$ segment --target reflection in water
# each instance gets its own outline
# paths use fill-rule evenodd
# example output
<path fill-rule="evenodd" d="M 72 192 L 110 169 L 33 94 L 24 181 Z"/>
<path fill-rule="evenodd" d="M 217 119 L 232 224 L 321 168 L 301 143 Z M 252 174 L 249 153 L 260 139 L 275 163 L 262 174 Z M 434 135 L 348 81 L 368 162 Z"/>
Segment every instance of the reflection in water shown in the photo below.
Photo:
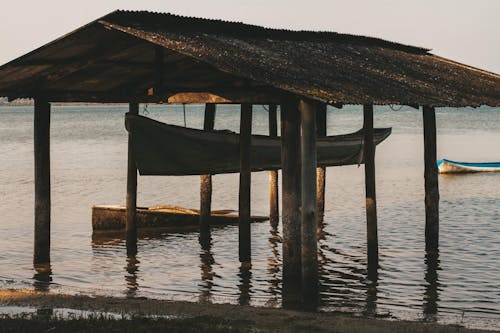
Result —
<path fill-rule="evenodd" d="M 280 268 L 281 264 L 280 253 L 281 238 L 279 234 L 278 227 L 278 221 L 271 221 L 270 226 L 270 236 L 268 240 L 269 245 L 271 249 L 271 255 L 267 259 L 268 269 L 267 267 L 268 276 L 269 274 L 268 281 L 269 285 L 268 290 L 270 298 L 266 303 L 267 306 L 278 306 L 281 292 L 280 287 L 281 279 Z"/>
<path fill-rule="evenodd" d="M 126 285 L 126 289 L 125 293 L 128 298 L 133 298 L 137 296 L 137 291 L 139 286 L 137 280 L 137 273 L 139 270 L 139 265 L 140 261 L 134 256 L 128 256 L 126 261 L 127 263 L 126 268 L 127 273 L 125 276 Z"/>
<path fill-rule="evenodd" d="M 343 251 L 332 246 L 335 242 L 332 239 L 334 235 L 326 231 L 327 224 L 321 215 L 318 220 L 318 227 L 317 231 L 318 241 L 318 269 L 320 285 L 320 305 L 324 307 L 347 310 L 348 311 L 361 311 L 368 315 L 376 315 L 377 310 L 378 290 L 378 285 L 377 281 L 371 281 L 367 279 L 367 270 L 362 267 L 366 267 L 366 259 Z"/>
<path fill-rule="evenodd" d="M 190 252 L 194 257 L 199 267 L 198 274 L 192 270 L 186 273 L 198 276 L 196 290 L 189 290 L 189 286 L 179 284 L 179 288 L 185 288 L 191 292 L 197 293 L 199 302 L 208 303 L 218 302 L 220 295 L 220 289 L 230 290 L 231 296 L 236 296 L 237 304 L 248 305 L 264 300 L 260 296 L 265 295 L 265 305 L 270 306 L 279 306 L 282 299 L 282 276 L 281 237 L 278 224 L 272 223 L 266 227 L 267 237 L 265 249 L 259 258 L 258 265 L 253 267 L 248 263 L 242 263 L 237 272 L 236 279 L 227 279 L 234 271 L 234 258 L 222 262 L 216 269 L 214 257 L 220 253 L 214 251 L 212 233 L 196 234 L 174 234 L 181 240 L 197 243 L 199 247 Z M 357 246 L 352 246 L 346 250 L 341 244 L 337 246 L 337 236 L 329 233 L 328 220 L 318 220 L 318 269 L 320 285 L 320 303 L 324 310 L 337 310 L 362 314 L 370 316 L 378 316 L 389 311 L 387 305 L 387 282 L 373 281 L 367 280 L 366 259 L 362 242 Z M 426 320 L 432 321 L 437 319 L 439 282 L 438 284 L 439 255 L 430 253 L 424 258 L 427 266 L 423 296 L 420 291 L 417 296 Z M 109 263 L 110 259 L 123 262 L 124 239 L 109 237 L 96 238 L 92 242 L 96 264 L 94 269 L 102 270 Z M 148 263 L 141 258 L 142 264 L 134 257 L 128 257 L 125 276 L 126 288 L 125 292 L 128 297 L 135 297 L 148 289 L 139 282 L 139 265 L 141 272 L 149 270 Z M 172 234 L 163 233 L 154 235 L 143 236 L 142 240 L 149 245 L 144 247 L 148 256 L 158 251 L 165 253 L 176 240 Z M 35 279 L 40 287 L 47 287 L 50 280 L 50 268 L 38 270 Z M 222 253 L 219 260 L 225 260 Z M 224 268 L 230 266 L 233 271 Z M 216 275 L 214 268 L 221 276 Z M 263 258 L 265 266 L 261 266 Z M 220 282 L 220 287 L 214 281 Z"/>
<path fill-rule="evenodd" d="M 45 264 L 35 264 L 34 267 L 35 273 L 33 277 L 34 282 L 33 283 L 34 289 L 37 291 L 49 291 L 49 287 L 52 280 L 52 273 L 51 266 L 50 262 Z"/>
<path fill-rule="evenodd" d="M 317 304 L 321 306 L 321 295 L 325 285 L 325 281 L 324 279 L 329 277 L 331 272 L 326 272 L 328 260 L 327 256 L 324 250 L 329 250 L 327 243 L 325 242 L 327 236 L 333 236 L 325 230 L 327 225 L 324 219 L 324 206 L 322 210 L 318 210 L 317 225 L 318 256 L 318 275 L 319 283 L 318 281 L 319 289 L 318 300 Z"/>
<path fill-rule="evenodd" d="M 250 262 L 242 262 L 240 266 L 238 275 L 239 279 L 238 290 L 239 288 L 239 296 L 238 301 L 240 305 L 249 305 L 252 291 L 251 290 L 252 286 L 251 282 L 252 274 L 251 270 L 252 266 Z"/>
<path fill-rule="evenodd" d="M 439 295 L 438 291 L 440 286 L 438 276 L 438 271 L 440 268 L 439 251 L 430 251 L 426 253 L 425 260 L 426 265 L 425 282 L 426 280 L 425 291 L 423 297 L 423 308 L 424 320 L 429 321 L 435 322 L 438 308 Z"/>
<path fill-rule="evenodd" d="M 202 232 L 200 232 L 199 238 L 199 242 L 201 247 L 200 252 L 200 259 L 201 263 L 200 267 L 201 271 L 201 280 L 200 287 L 199 302 L 206 303 L 212 303 L 212 294 L 211 292 L 214 285 L 214 278 L 216 275 L 213 270 L 213 266 L 215 262 L 211 248 L 212 246 L 212 241 L 211 234 L 210 230 L 205 230 Z"/>
<path fill-rule="evenodd" d="M 36 316 L 45 318 L 48 317 L 52 317 L 54 313 L 54 312 L 53 308 L 49 308 L 43 307 L 41 308 L 37 308 L 36 311 Z"/>
<path fill-rule="evenodd" d="M 375 282 L 369 282 L 366 287 L 366 303 L 364 311 L 364 315 L 371 316 L 376 316 L 377 312 L 377 307 L 378 291 L 377 286 L 378 288 L 378 284 L 375 280 Z"/>

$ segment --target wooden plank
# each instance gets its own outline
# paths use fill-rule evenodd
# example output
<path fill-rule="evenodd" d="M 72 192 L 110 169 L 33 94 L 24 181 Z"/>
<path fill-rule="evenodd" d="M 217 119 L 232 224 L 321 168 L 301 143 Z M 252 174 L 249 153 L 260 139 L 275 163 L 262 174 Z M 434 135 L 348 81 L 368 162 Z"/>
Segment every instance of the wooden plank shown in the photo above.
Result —
<path fill-rule="evenodd" d="M 301 253 L 302 275 L 302 296 L 304 308 L 314 309 L 318 306 L 319 296 L 318 264 L 317 251 L 317 223 L 316 172 L 317 164 L 316 141 L 316 107 L 310 102 L 303 100 L 299 101 L 299 110 L 301 118 L 301 215 Z"/>
<path fill-rule="evenodd" d="M 127 255 L 130 256 L 137 254 L 137 172 L 136 163 L 134 159 L 133 154 L 131 138 L 131 134 L 129 132 L 128 143 L 128 153 L 127 176 L 126 212 L 126 241 Z M 129 104 L 129 113 L 134 114 L 139 114 L 139 104 L 135 102 Z"/>
<path fill-rule="evenodd" d="M 35 183 L 35 205 L 34 214 L 35 218 L 34 237 L 34 264 L 42 264 L 50 262 L 50 245 L 51 241 L 50 237 L 51 227 L 51 193 L 50 170 L 50 113 L 51 107 L 47 100 L 43 98 L 36 98 L 34 110 L 34 149 Z"/>
<path fill-rule="evenodd" d="M 291 100 L 281 105 L 281 149 L 282 171 L 282 210 L 283 240 L 282 244 L 283 250 L 283 282 L 282 289 L 283 307 L 288 308 L 297 308 L 301 301 L 301 231 L 300 208 L 301 195 L 300 168 L 300 117 L 297 103 Z"/>
<path fill-rule="evenodd" d="M 245 103 L 241 105 L 240 132 L 240 170 L 239 193 L 239 258 L 240 262 L 251 262 L 251 240 L 250 217 L 251 208 L 250 203 L 251 173 L 251 140 L 252 118 L 252 104 Z"/>
<path fill-rule="evenodd" d="M 425 179 L 425 197 L 426 219 L 425 231 L 426 247 L 426 251 L 437 251 L 439 244 L 439 196 L 438 173 L 438 169 L 436 163 L 436 159 L 437 155 L 436 150 L 436 145 L 437 141 L 436 136 L 436 124 L 435 111 L 434 107 L 427 106 L 423 106 L 424 147 L 424 153 L 425 169 L 424 173 Z"/>
<path fill-rule="evenodd" d="M 152 207 L 137 207 L 136 213 L 137 229 L 139 233 L 143 235 L 149 232 L 155 232 L 170 231 L 179 232 L 197 230 L 199 226 L 199 212 L 198 210 L 175 206 L 154 206 Z M 127 211 L 125 206 L 113 205 L 109 206 L 92 206 L 92 229 L 95 234 L 117 234 L 118 238 L 122 234 L 126 227 Z M 232 210 L 214 210 L 210 219 L 211 226 L 239 225 L 239 214 L 234 214 Z M 251 223 L 268 221 L 268 216 L 254 216 L 250 217 Z"/>
<path fill-rule="evenodd" d="M 323 222 L 324 217 L 325 201 L 325 191 L 326 171 L 326 167 L 319 167 L 316 169 L 317 179 L 317 202 L 318 206 L 317 210 L 318 224 L 318 228 Z M 317 112 L 316 120 L 317 134 L 318 138 L 327 136 L 327 109 L 326 104 L 322 104 L 318 107 Z"/>
<path fill-rule="evenodd" d="M 211 212 L 212 186 L 212 175 L 200 175 L 200 221 L 199 219 L 200 226 L 200 232 L 206 232 L 209 228 L 209 223 Z M 216 108 L 215 104 L 208 103 L 205 105 L 204 124 L 204 131 L 212 131 L 214 128 Z"/>
<path fill-rule="evenodd" d="M 269 189 L 270 193 L 269 197 L 270 203 L 270 220 L 271 224 L 276 225 L 279 223 L 279 203 L 278 170 L 273 170 L 269 172 Z M 269 136 L 273 137 L 277 137 L 277 104 L 269 104 Z"/>
<path fill-rule="evenodd" d="M 379 259 L 378 250 L 377 211 L 376 202 L 375 171 L 375 146 L 373 140 L 373 104 L 368 104 L 363 106 L 364 116 L 364 123 L 363 127 L 364 131 L 364 148 L 365 170 L 366 211 L 367 225 L 367 243 L 368 277 L 373 281 L 377 280 L 378 264 Z"/>

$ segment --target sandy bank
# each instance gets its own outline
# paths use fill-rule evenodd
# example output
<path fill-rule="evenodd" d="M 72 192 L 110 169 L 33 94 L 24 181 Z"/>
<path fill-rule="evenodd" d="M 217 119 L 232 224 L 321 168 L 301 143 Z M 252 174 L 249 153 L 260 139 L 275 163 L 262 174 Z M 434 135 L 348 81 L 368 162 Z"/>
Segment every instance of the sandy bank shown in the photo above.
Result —
<path fill-rule="evenodd" d="M 441 325 L 429 323 L 404 321 L 395 321 L 355 317 L 344 314 L 330 313 L 307 313 L 287 310 L 223 304 L 205 304 L 175 301 L 167 301 L 135 298 L 131 299 L 99 296 L 95 297 L 54 294 L 23 290 L 0 290 L 0 306 L 24 306 L 46 308 L 66 308 L 102 312 L 125 313 L 137 316 L 170 315 L 188 318 L 193 323 L 193 318 L 217 323 L 218 328 L 223 322 L 231 331 L 240 332 L 351 332 L 367 333 L 384 332 L 410 332 L 447 333 L 492 332 L 492 331 L 468 329 L 455 325 Z"/>

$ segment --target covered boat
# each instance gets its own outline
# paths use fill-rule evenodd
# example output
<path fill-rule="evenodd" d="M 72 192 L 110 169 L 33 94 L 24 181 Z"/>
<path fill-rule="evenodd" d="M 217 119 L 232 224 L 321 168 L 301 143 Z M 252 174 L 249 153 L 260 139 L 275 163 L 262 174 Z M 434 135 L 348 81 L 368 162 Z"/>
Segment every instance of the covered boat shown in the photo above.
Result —
<path fill-rule="evenodd" d="M 482 172 L 489 172 L 500 171 L 500 162 L 475 163 L 459 162 L 446 159 L 442 159 L 437 162 L 439 173 L 459 173 Z"/>
<path fill-rule="evenodd" d="M 137 115 L 127 114 L 125 119 L 126 127 L 131 135 L 132 150 L 140 175 L 191 175 L 232 173 L 239 172 L 240 167 L 239 154 L 239 134 L 228 131 L 206 131 L 166 124 L 152 119 Z M 317 140 L 317 156 L 318 166 L 327 166 L 350 165 L 363 163 L 363 130 L 350 134 L 324 137 Z M 251 164 L 252 171 L 269 170 L 281 169 L 281 138 L 258 135 L 252 135 Z M 377 145 L 390 135 L 391 128 L 374 129 L 374 141 Z"/>

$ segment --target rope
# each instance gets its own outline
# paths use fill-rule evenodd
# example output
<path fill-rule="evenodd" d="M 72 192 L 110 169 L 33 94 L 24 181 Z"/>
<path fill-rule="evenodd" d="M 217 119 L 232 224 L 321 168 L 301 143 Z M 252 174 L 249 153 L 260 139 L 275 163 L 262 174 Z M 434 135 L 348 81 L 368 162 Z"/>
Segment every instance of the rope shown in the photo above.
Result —
<path fill-rule="evenodd" d="M 389 107 L 394 111 L 400 111 L 403 107 L 403 105 L 400 105 L 399 109 L 395 109 L 392 105 L 389 104 Z"/>
<path fill-rule="evenodd" d="M 143 113 L 143 114 L 147 116 L 150 113 L 148 109 L 148 104 L 144 104 Z"/>
<path fill-rule="evenodd" d="M 263 109 L 268 112 L 269 112 L 269 107 L 266 107 L 266 105 L 262 105 Z"/>
<path fill-rule="evenodd" d="M 360 150 L 359 151 L 357 154 L 358 154 L 358 162 L 357 167 L 359 168 L 364 158 L 365 149 L 364 138 L 364 132 L 363 135 L 361 138 Z"/>
<path fill-rule="evenodd" d="M 186 116 L 186 105 L 185 103 L 181 104 L 183 105 L 183 115 L 184 123 L 184 127 L 187 127 Z"/>

